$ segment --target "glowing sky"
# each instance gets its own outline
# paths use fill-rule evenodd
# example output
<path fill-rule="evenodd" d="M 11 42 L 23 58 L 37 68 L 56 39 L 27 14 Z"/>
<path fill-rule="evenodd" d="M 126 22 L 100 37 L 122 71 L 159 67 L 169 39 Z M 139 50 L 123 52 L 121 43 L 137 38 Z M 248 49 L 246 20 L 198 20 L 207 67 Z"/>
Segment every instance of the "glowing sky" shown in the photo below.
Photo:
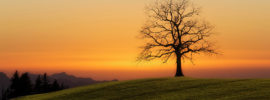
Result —
<path fill-rule="evenodd" d="M 174 75 L 175 65 L 174 60 L 167 64 L 163 64 L 158 61 L 143 63 L 138 64 L 135 60 L 137 55 L 140 51 L 139 47 L 143 41 L 137 38 L 141 27 L 145 21 L 144 6 L 152 0 L 44 0 L 0 0 L 0 71 L 11 72 L 15 70 L 28 71 L 35 73 L 47 72 L 51 73 L 64 71 L 78 76 L 89 77 L 100 80 L 105 79 L 130 79 L 150 77 L 166 77 Z M 270 60 L 270 2 L 269 0 L 193 0 L 196 5 L 202 7 L 202 17 L 217 27 L 213 30 L 217 33 L 215 36 L 219 50 L 222 51 L 223 55 L 209 57 L 202 55 L 195 60 L 195 66 L 187 61 L 184 64 L 184 73 L 191 77 L 270 77 Z"/>

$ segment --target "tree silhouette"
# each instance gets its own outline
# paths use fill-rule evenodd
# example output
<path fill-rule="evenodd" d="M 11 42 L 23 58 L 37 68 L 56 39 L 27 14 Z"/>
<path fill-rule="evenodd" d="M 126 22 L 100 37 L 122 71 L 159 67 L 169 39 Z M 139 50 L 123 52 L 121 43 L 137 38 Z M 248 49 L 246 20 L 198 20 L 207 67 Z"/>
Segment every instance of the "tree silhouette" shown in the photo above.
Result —
<path fill-rule="evenodd" d="M 18 95 L 19 93 L 20 95 L 20 79 L 18 71 L 16 71 L 13 75 L 11 79 L 11 83 L 10 90 L 11 88 L 10 92 L 11 92 L 9 96 L 10 97 L 17 97 Z"/>
<path fill-rule="evenodd" d="M 22 74 L 22 76 L 20 78 L 20 88 L 19 92 L 20 90 L 20 95 L 26 95 L 31 94 L 32 90 L 32 86 L 31 81 L 29 77 L 28 73 L 26 73 Z"/>
<path fill-rule="evenodd" d="M 23 73 L 20 77 L 18 71 L 16 71 L 13 75 L 11 79 L 11 84 L 9 88 L 5 90 L 3 88 L 1 95 L 2 95 L 2 99 L 0 95 L 0 99 L 3 100 L 7 100 L 11 98 L 15 98 L 15 97 L 28 95 L 33 94 L 44 93 L 61 90 L 64 89 L 64 85 L 63 84 L 60 86 L 57 81 L 58 80 L 54 80 L 54 81 L 51 85 L 48 79 L 48 77 L 46 73 L 41 77 L 41 75 L 39 75 L 35 81 L 35 84 L 33 85 L 32 86 L 31 81 L 28 73 Z"/>
<path fill-rule="evenodd" d="M 17 70 L 13 75 L 13 77 L 11 79 L 11 83 L 10 90 L 5 92 L 7 93 L 9 98 L 13 98 L 15 97 L 22 96 L 26 95 L 31 94 L 32 90 L 32 86 L 31 81 L 29 77 L 28 73 L 23 73 L 20 78 L 19 74 Z"/>
<path fill-rule="evenodd" d="M 54 80 L 53 85 L 52 83 L 51 91 L 56 91 L 61 89 L 59 84 L 58 84 L 57 80 Z"/>
<path fill-rule="evenodd" d="M 41 87 L 42 84 L 41 75 L 38 75 L 38 76 L 35 82 L 34 91 L 37 93 L 41 93 L 42 85 Z"/>
<path fill-rule="evenodd" d="M 143 60 L 150 61 L 159 58 L 165 63 L 173 56 L 177 57 L 176 58 L 177 68 L 175 76 L 184 76 L 182 69 L 182 59 L 188 59 L 192 61 L 194 54 L 203 53 L 210 53 L 208 54 L 216 53 L 214 49 L 212 44 L 208 41 L 208 37 L 211 36 L 211 30 L 214 28 L 205 22 L 197 20 L 198 16 L 199 18 L 200 9 L 191 5 L 188 0 L 161 0 L 156 2 L 152 5 L 146 7 L 147 15 L 148 13 L 149 18 L 146 24 L 142 27 L 141 34 L 142 38 L 146 40 L 146 44 L 142 47 L 143 49 L 138 58 L 139 62 Z"/>
<path fill-rule="evenodd" d="M 41 84 L 42 88 L 42 92 L 44 93 L 49 92 L 50 88 L 49 90 L 50 86 L 49 82 L 46 72 L 43 76 L 42 81 L 42 86 Z"/>

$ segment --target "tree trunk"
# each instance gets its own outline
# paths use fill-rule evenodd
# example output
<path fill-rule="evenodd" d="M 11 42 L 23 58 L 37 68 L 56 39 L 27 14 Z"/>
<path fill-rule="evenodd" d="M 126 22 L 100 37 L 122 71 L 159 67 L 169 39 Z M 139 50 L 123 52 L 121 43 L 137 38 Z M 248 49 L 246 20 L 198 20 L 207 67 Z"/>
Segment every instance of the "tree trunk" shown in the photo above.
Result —
<path fill-rule="evenodd" d="M 176 60 L 177 66 L 176 73 L 175 77 L 180 77 L 184 76 L 184 75 L 182 71 L 182 67 L 181 56 L 179 55 L 177 55 L 177 62 Z"/>

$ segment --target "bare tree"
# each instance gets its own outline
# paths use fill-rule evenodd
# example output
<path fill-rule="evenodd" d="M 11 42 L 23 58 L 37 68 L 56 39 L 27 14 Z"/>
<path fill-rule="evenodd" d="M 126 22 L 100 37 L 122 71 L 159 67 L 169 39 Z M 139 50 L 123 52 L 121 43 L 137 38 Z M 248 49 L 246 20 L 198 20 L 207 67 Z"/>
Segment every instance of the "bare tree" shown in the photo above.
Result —
<path fill-rule="evenodd" d="M 162 60 L 166 63 L 172 56 L 176 57 L 177 69 L 175 76 L 184 76 L 182 69 L 182 60 L 187 59 L 192 60 L 192 55 L 196 54 L 205 53 L 211 54 L 216 53 L 211 44 L 208 37 L 211 36 L 211 30 L 214 28 L 205 22 L 197 20 L 199 17 L 200 9 L 193 6 L 189 2 L 189 0 L 159 0 L 161 1 L 156 1 L 153 5 L 147 6 L 146 9 L 149 18 L 146 24 L 142 27 L 140 36 L 141 35 L 144 40 L 145 38 L 146 44 L 142 47 L 143 49 L 138 58 L 139 61 L 143 60 L 150 61 L 158 58 Z"/>

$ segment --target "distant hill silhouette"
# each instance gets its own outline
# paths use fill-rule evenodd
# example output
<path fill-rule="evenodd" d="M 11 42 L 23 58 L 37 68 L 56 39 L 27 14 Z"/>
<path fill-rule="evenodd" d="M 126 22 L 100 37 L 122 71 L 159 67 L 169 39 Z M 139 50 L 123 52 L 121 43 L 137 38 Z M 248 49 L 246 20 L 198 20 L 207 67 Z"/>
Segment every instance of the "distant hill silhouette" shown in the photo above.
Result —
<path fill-rule="evenodd" d="M 49 76 L 48 77 L 49 82 L 51 83 L 55 80 L 56 80 L 60 83 L 58 84 L 62 84 L 66 87 L 71 88 L 79 86 L 83 86 L 97 83 L 110 82 L 106 80 L 104 81 L 100 81 L 94 80 L 90 78 L 81 78 L 71 75 L 68 74 L 64 72 L 61 73 L 56 73 Z M 3 88 L 4 90 L 8 88 L 9 87 L 11 83 L 10 79 L 5 73 L 1 72 L 0 73 L 0 99 L 1 97 L 2 92 Z M 39 75 L 40 74 L 35 74 L 29 73 L 29 76 L 32 83 L 34 84 L 36 79 Z M 110 80 L 113 81 L 119 81 L 117 80 Z"/>
<path fill-rule="evenodd" d="M 68 73 L 63 72 L 61 73 L 56 73 L 48 76 L 49 81 L 52 82 L 56 79 L 61 85 L 62 83 L 67 86 L 71 88 L 74 87 L 86 85 L 98 83 L 100 83 L 112 81 L 119 81 L 115 79 L 116 80 L 110 80 L 98 81 L 91 78 L 82 78 L 67 74 Z M 10 84 L 10 79 L 5 73 L 1 72 L 0 73 L 0 88 L 4 87 L 8 87 Z M 35 74 L 29 73 L 29 77 L 30 77 L 32 83 L 34 83 L 39 74 Z"/>
<path fill-rule="evenodd" d="M 59 83 L 64 83 L 65 86 L 72 87 L 87 85 L 97 83 L 100 81 L 96 81 L 90 78 L 79 78 L 72 75 L 69 75 L 64 72 L 60 73 L 57 73 L 50 76 L 49 77 L 49 78 L 58 80 Z"/>
<path fill-rule="evenodd" d="M 70 87 L 68 88 L 72 88 L 74 87 L 88 85 L 98 83 L 109 82 L 108 80 L 100 81 L 94 80 L 91 78 L 83 78 L 77 77 L 73 75 L 70 75 L 65 72 L 60 72 L 62 73 L 56 73 L 48 76 L 48 78 L 49 82 L 53 82 L 55 79 L 61 84 L 65 84 L 63 85 Z M 32 82 L 33 83 L 34 83 L 36 78 L 37 78 L 39 74 L 33 74 L 29 73 L 29 76 Z M 116 80 L 109 80 L 112 81 L 119 81 L 115 79 Z"/>
<path fill-rule="evenodd" d="M 97 81 L 90 78 L 81 78 L 71 75 L 66 74 L 68 73 L 63 72 L 61 73 L 51 74 L 53 75 L 49 76 L 49 78 L 59 80 L 57 81 L 61 84 L 62 83 L 67 86 L 72 88 L 73 87 L 82 86 L 92 84 L 105 82 L 109 82 L 107 81 Z M 111 80 L 114 81 L 118 81 L 116 80 Z"/>

